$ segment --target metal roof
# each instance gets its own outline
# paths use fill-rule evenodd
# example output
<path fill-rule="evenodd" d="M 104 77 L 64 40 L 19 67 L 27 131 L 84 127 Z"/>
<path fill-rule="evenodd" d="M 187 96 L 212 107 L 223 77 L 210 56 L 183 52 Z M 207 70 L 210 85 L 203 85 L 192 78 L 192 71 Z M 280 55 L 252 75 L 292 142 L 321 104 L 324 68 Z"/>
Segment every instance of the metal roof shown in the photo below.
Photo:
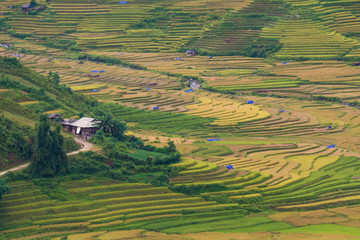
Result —
<path fill-rule="evenodd" d="M 82 118 L 71 124 L 69 125 L 83 128 L 86 128 L 97 127 L 98 123 L 101 123 L 101 121 L 98 121 L 93 118 L 85 117 Z"/>

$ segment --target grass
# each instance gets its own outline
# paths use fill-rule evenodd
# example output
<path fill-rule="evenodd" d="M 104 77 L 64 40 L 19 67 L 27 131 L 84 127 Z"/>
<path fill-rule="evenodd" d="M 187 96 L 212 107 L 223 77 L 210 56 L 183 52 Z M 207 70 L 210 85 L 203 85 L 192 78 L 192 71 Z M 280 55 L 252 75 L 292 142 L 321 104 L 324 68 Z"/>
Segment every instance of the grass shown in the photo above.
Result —
<path fill-rule="evenodd" d="M 280 230 L 281 232 L 290 233 L 300 233 L 298 232 L 305 233 L 318 233 L 337 234 L 353 236 L 360 236 L 360 232 L 359 228 L 348 226 L 344 226 L 333 224 L 324 224 L 322 225 L 317 225 L 300 227 L 286 230 Z"/>

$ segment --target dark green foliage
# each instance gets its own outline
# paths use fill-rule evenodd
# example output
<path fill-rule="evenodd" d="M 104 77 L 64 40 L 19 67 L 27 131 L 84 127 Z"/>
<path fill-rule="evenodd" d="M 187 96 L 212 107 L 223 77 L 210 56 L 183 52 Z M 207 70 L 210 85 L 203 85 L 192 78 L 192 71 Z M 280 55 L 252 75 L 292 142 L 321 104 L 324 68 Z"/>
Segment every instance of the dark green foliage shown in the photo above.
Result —
<path fill-rule="evenodd" d="M 269 42 L 261 41 L 257 42 L 250 45 L 243 49 L 241 54 L 248 57 L 258 57 L 265 58 L 269 56 L 271 54 L 280 50 L 281 48 L 281 44 L 275 40 L 271 41 L 267 41 Z"/>
<path fill-rule="evenodd" d="M 150 11 L 154 12 L 154 15 L 142 19 L 138 22 L 131 25 L 130 28 L 136 29 L 147 28 L 165 28 L 169 25 L 166 24 L 164 25 L 160 24 L 156 24 L 160 21 L 168 21 L 172 18 L 176 16 L 177 15 L 169 11 L 170 10 L 163 7 L 158 7 Z"/>
<path fill-rule="evenodd" d="M 6 194 L 11 192 L 11 189 L 9 185 L 7 185 L 6 181 L 4 179 L 0 179 L 0 199 L 2 199 L 2 195 Z"/>
<path fill-rule="evenodd" d="M 110 64 L 122 65 L 122 66 L 131 68 L 136 69 L 142 70 L 146 70 L 146 67 L 141 66 L 141 65 L 130 63 L 128 63 L 116 58 L 107 56 L 101 56 L 85 54 L 78 57 L 78 60 L 86 60 L 96 62 L 100 62 Z"/>
<path fill-rule="evenodd" d="M 75 156 L 71 156 L 69 165 L 70 173 L 77 174 L 94 174 L 119 180 L 124 180 L 134 182 L 147 182 L 157 186 L 162 186 L 168 183 L 170 173 L 175 174 L 174 169 L 168 165 L 180 161 L 180 153 L 176 151 L 175 145 L 170 144 L 161 149 L 150 145 L 146 145 L 139 139 L 133 136 L 124 136 L 120 142 L 117 138 L 108 136 L 100 129 L 93 137 L 90 141 L 102 145 L 103 149 L 103 155 L 92 152 L 81 153 Z"/>
<path fill-rule="evenodd" d="M 30 4 L 30 8 L 32 8 L 38 5 L 39 4 L 35 1 L 37 0 L 31 0 L 29 6 Z"/>
<path fill-rule="evenodd" d="M 31 34 L 19 33 L 14 32 L 16 31 L 9 31 L 8 33 L 13 37 L 17 38 L 24 39 L 28 37 L 31 37 Z"/>
<path fill-rule="evenodd" d="M 44 38 L 45 42 L 43 42 L 44 45 L 48 47 L 60 49 L 65 50 L 78 51 L 76 52 L 81 51 L 81 49 L 78 45 L 76 41 L 72 40 L 56 39 L 54 39 Z"/>
<path fill-rule="evenodd" d="M 99 118 L 99 120 L 102 122 L 99 124 L 99 128 L 104 132 L 114 137 L 119 140 L 123 139 L 125 135 L 127 128 L 126 124 L 125 122 L 113 117 L 111 114 L 107 113 L 105 115 Z"/>
<path fill-rule="evenodd" d="M 312 99 L 317 101 L 321 101 L 334 102 L 341 102 L 341 99 L 337 97 L 333 97 L 317 96 L 312 96 Z"/>
<path fill-rule="evenodd" d="M 55 85 L 59 85 L 60 81 L 60 77 L 57 72 L 53 73 L 50 71 L 49 71 L 48 75 L 48 79 L 49 81 L 54 83 Z"/>
<path fill-rule="evenodd" d="M 217 184 L 199 184 L 195 185 L 176 185 L 171 187 L 171 190 L 175 192 L 178 192 L 183 193 L 189 195 L 199 195 L 200 193 L 209 192 L 220 191 L 224 191 L 228 189 L 226 186 Z"/>
<path fill-rule="evenodd" d="M 31 134 L 32 130 L 29 128 L 21 127 L 17 125 L 13 122 L 6 118 L 2 115 L 0 115 L 0 169 L 9 161 L 8 154 L 11 153 L 15 154 L 16 158 L 23 160 L 30 159 L 32 152 L 32 148 L 26 140 L 26 135 Z"/>
<path fill-rule="evenodd" d="M 67 157 L 64 150 L 64 139 L 60 133 L 60 128 L 59 124 L 54 131 L 50 129 L 50 123 L 46 115 L 41 115 L 39 121 L 36 127 L 36 131 L 34 147 L 33 161 L 30 166 L 30 170 L 32 175 L 46 177 L 53 176 L 66 173 L 68 166 Z"/>

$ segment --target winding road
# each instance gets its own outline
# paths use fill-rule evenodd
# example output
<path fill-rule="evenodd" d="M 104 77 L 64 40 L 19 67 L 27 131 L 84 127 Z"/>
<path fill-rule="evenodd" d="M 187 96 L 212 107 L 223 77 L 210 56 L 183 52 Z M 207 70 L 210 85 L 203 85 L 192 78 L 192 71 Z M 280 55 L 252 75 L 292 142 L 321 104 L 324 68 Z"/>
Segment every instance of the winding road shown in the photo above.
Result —
<path fill-rule="evenodd" d="M 67 156 L 68 156 L 72 155 L 77 154 L 80 152 L 84 152 L 89 151 L 93 148 L 93 144 L 90 143 L 79 138 L 74 138 L 75 142 L 81 145 L 81 147 L 79 150 L 68 153 L 67 152 Z M 21 165 L 7 170 L 2 172 L 0 172 L 0 177 L 11 171 L 16 171 L 21 170 L 27 168 L 30 164 L 31 163 L 28 163 Z"/>

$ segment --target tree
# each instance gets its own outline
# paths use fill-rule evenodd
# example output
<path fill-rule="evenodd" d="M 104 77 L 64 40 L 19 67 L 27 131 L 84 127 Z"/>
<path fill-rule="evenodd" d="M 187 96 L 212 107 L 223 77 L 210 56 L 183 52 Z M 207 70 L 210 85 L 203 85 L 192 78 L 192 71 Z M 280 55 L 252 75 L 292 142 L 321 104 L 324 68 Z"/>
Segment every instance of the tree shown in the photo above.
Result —
<path fill-rule="evenodd" d="M 37 6 L 37 4 L 36 0 L 31 0 L 30 3 L 30 8 L 32 8 L 36 6 Z"/>
<path fill-rule="evenodd" d="M 176 147 L 174 143 L 174 141 L 172 141 L 169 139 L 168 141 L 169 153 L 173 153 L 176 152 Z"/>
<path fill-rule="evenodd" d="M 127 129 L 128 129 L 125 122 L 115 118 L 111 115 L 108 113 L 107 113 L 102 117 L 100 119 L 101 122 L 98 127 L 106 133 L 111 135 L 119 140 L 122 140 L 125 135 Z"/>
<path fill-rule="evenodd" d="M 7 194 L 5 193 L 10 193 L 11 189 L 9 185 L 7 185 L 6 181 L 4 179 L 0 179 L 0 199 L 2 199 L 2 195 Z"/>
<path fill-rule="evenodd" d="M 57 72 L 53 73 L 51 72 L 53 71 L 49 71 L 48 76 L 48 80 L 51 82 L 56 83 L 54 84 L 59 85 L 60 81 L 60 77 Z"/>
<path fill-rule="evenodd" d="M 60 126 L 57 126 L 53 132 L 50 127 L 50 123 L 47 116 L 43 115 L 39 117 L 39 121 L 36 127 L 36 131 L 33 158 L 30 168 L 31 173 L 36 176 L 40 176 L 47 177 L 54 176 L 58 174 L 62 174 L 67 171 L 68 163 L 67 157 L 64 150 L 64 139 L 60 132 Z"/>

